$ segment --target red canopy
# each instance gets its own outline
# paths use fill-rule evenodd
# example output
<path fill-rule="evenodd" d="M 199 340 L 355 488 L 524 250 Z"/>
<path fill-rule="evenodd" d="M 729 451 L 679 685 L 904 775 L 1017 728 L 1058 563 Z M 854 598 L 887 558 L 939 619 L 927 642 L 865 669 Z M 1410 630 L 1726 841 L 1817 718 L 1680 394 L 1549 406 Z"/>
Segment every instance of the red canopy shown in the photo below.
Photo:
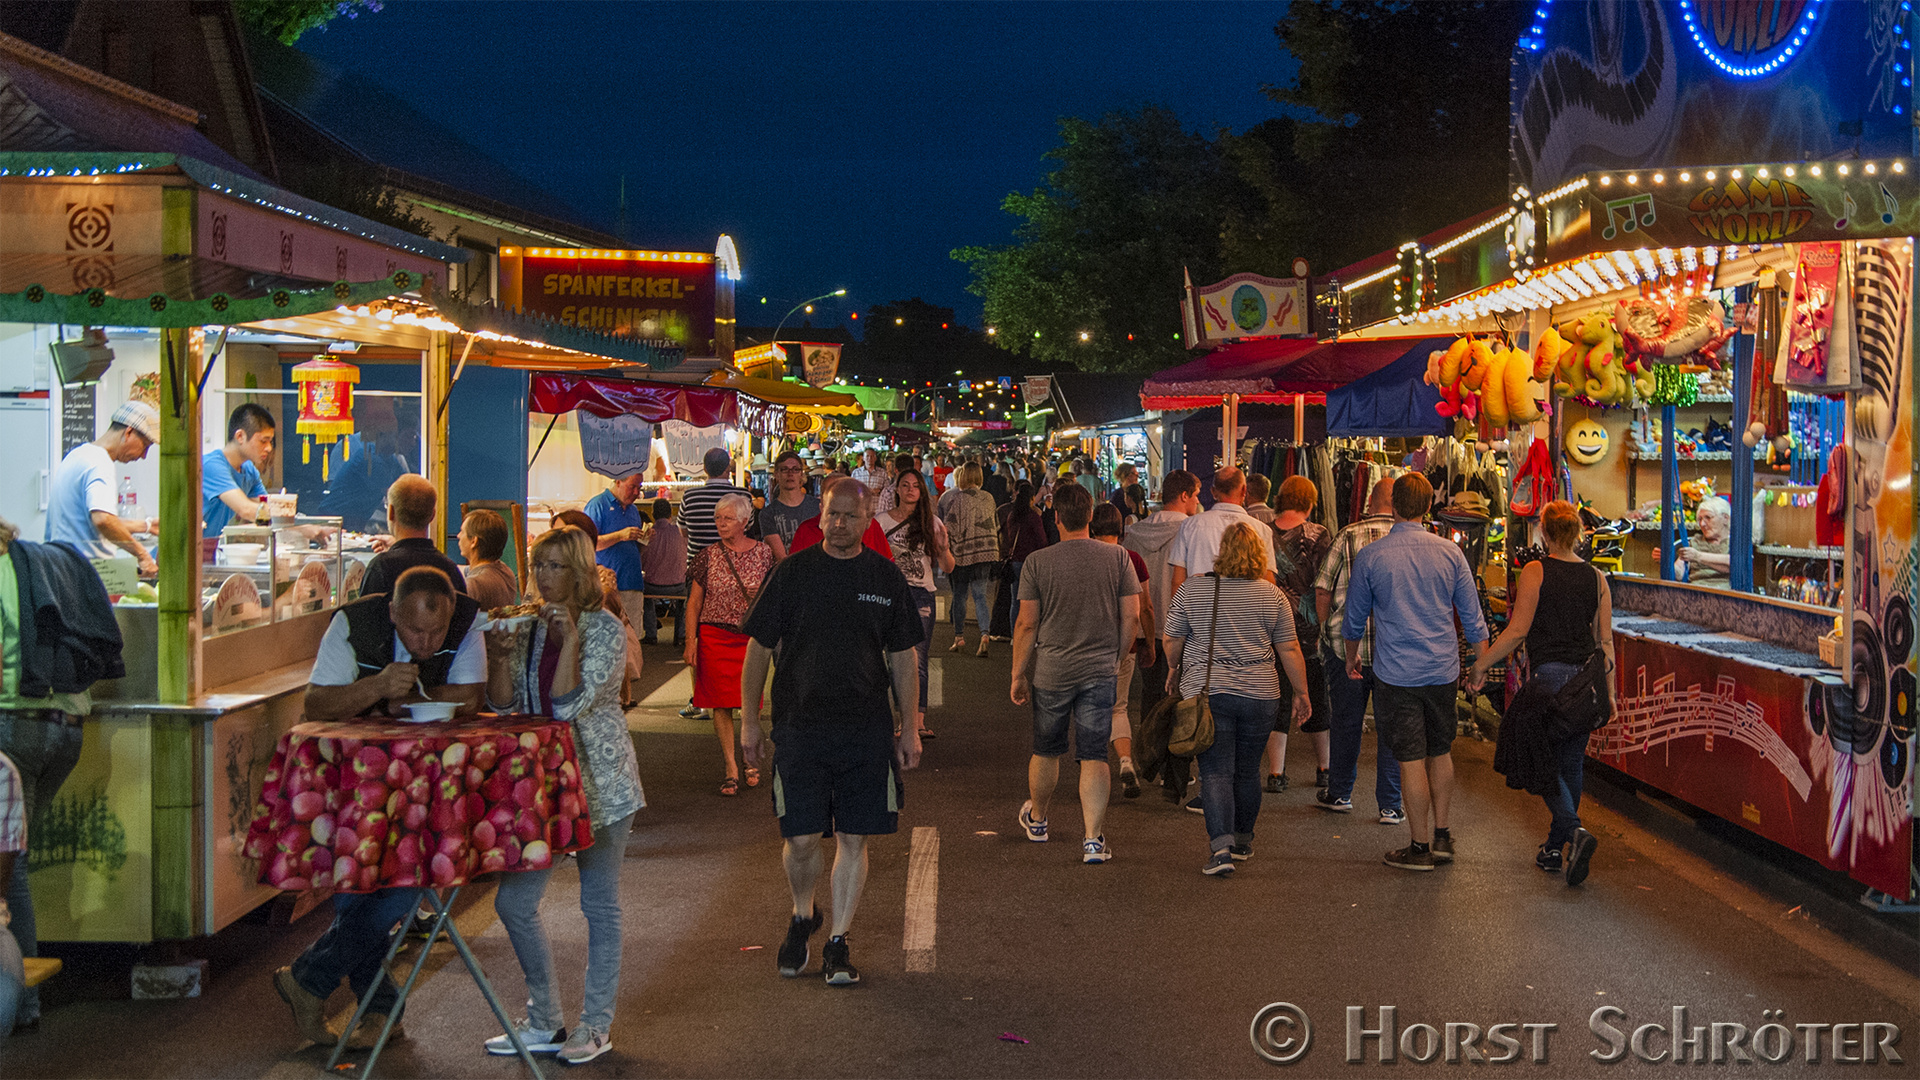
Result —
<path fill-rule="evenodd" d="M 603 378 L 545 372 L 532 375 L 529 399 L 529 412 L 554 414 L 583 409 L 599 417 L 631 414 L 654 423 L 676 418 L 697 427 L 740 423 L 736 391 L 725 388 Z"/>
<path fill-rule="evenodd" d="M 1179 367 L 1156 374 L 1143 385 L 1140 396 L 1143 408 L 1165 410 L 1202 408 L 1219 405 L 1226 394 L 1238 394 L 1242 403 L 1290 404 L 1301 393 L 1313 400 L 1381 369 L 1401 358 L 1417 338 L 1387 338 L 1323 343 L 1311 338 L 1259 338 L 1232 343 Z"/>

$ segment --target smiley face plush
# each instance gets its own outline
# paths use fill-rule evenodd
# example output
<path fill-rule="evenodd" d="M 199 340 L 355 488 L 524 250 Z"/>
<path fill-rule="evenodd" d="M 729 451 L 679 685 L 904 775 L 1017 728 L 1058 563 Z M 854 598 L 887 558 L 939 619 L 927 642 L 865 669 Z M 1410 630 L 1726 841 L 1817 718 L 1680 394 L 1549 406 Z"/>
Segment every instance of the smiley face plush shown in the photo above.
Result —
<path fill-rule="evenodd" d="M 1598 422 L 1590 418 L 1581 421 L 1567 429 L 1564 443 L 1566 456 L 1573 462 L 1586 466 L 1598 464 L 1607 454 L 1609 447 L 1609 437 L 1605 428 Z"/>

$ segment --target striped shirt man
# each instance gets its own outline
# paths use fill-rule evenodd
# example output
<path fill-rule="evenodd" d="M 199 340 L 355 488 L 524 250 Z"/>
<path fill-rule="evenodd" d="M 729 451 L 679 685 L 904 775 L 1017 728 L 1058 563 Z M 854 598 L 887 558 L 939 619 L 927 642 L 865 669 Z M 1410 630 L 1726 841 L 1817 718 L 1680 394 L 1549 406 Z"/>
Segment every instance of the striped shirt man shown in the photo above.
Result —
<path fill-rule="evenodd" d="M 741 495 L 751 503 L 752 493 L 748 490 L 733 484 L 723 477 L 708 478 L 703 486 L 688 490 L 682 498 L 681 523 L 687 535 L 687 553 L 689 564 L 699 551 L 720 539 L 714 522 L 714 509 L 721 500 L 730 495 Z"/>
<path fill-rule="evenodd" d="M 1204 575 L 1189 577 L 1174 596 L 1165 621 L 1164 637 L 1184 639 L 1179 690 L 1182 697 L 1195 697 L 1208 685 L 1211 692 L 1273 701 L 1281 694 L 1274 647 L 1296 640 L 1292 607 L 1280 589 L 1269 581 Z M 1219 581 L 1217 639 L 1213 636 L 1215 581 Z M 1213 642 L 1211 681 L 1207 676 L 1209 642 Z"/>
<path fill-rule="evenodd" d="M 1315 589 L 1328 591 L 1333 596 L 1328 618 L 1322 628 L 1322 641 L 1340 663 L 1344 664 L 1344 647 L 1341 632 L 1353 558 L 1361 549 L 1390 532 L 1394 522 L 1392 513 L 1370 515 L 1342 529 L 1334 539 L 1314 583 Z M 1359 643 L 1359 658 L 1363 668 L 1372 665 L 1373 627 L 1370 619 Z"/>

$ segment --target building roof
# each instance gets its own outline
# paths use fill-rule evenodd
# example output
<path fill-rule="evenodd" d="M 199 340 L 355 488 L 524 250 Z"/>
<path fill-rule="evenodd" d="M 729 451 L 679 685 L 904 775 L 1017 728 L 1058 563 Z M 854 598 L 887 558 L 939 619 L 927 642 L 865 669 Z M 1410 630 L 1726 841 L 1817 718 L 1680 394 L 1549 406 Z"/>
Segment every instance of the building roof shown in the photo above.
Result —
<path fill-rule="evenodd" d="M 198 130 L 199 114 L 194 110 L 112 78 L 9 35 L 0 32 L 0 150 L 32 152 L 134 151 L 167 153 L 193 158 L 254 181 L 264 179 Z"/>
<path fill-rule="evenodd" d="M 405 191 L 489 213 L 510 223 L 520 221 L 600 246 L 625 247 L 608 234 L 576 224 L 577 210 L 519 175 L 463 138 L 435 122 L 405 100 L 370 81 L 336 69 L 263 35 L 249 34 L 247 45 L 263 103 L 267 106 L 275 140 L 297 140 L 306 150 L 348 155 L 381 166 L 382 180 Z"/>

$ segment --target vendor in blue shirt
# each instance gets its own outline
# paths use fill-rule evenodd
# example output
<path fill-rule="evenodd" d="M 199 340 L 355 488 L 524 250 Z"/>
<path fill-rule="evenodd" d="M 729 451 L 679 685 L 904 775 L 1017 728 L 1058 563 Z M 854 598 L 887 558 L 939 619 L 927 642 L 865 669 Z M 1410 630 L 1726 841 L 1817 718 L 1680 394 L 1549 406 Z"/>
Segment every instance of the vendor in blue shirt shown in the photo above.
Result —
<path fill-rule="evenodd" d="M 233 411 L 226 426 L 228 439 L 222 448 L 207 453 L 203 458 L 202 471 L 204 537 L 218 537 L 226 526 L 238 520 L 244 523 L 265 522 L 268 513 L 264 498 L 267 493 L 261 477 L 261 469 L 270 464 L 275 444 L 276 425 L 270 413 L 258 404 L 244 403 Z"/>
<path fill-rule="evenodd" d="M 596 561 L 614 572 L 623 607 L 631 601 L 633 613 L 639 613 L 644 587 L 641 554 L 641 542 L 647 521 L 636 503 L 644 478 L 637 473 L 617 480 L 585 505 L 584 511 L 599 531 Z"/>

